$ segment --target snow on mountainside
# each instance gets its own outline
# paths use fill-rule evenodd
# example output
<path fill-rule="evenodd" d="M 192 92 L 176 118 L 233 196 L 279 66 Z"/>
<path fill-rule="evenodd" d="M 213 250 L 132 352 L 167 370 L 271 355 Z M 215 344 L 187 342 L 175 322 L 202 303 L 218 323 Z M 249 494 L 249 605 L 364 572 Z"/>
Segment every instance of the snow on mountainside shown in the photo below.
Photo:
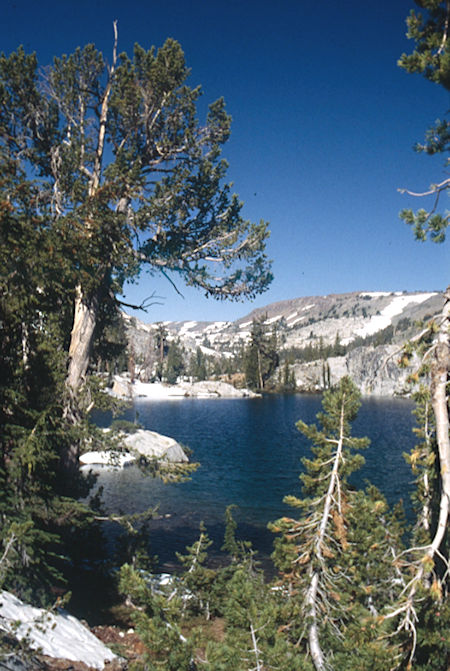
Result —
<path fill-rule="evenodd" d="M 333 344 L 337 336 L 342 344 L 348 344 L 356 339 L 375 334 L 392 325 L 395 332 L 399 326 L 404 333 L 408 326 L 412 327 L 416 321 L 439 312 L 443 304 L 443 297 L 437 292 L 355 292 L 344 294 L 335 294 L 324 296 L 294 298 L 271 304 L 254 310 L 247 315 L 233 322 L 220 321 L 214 322 L 196 321 L 164 322 L 170 340 L 178 337 L 187 351 L 195 351 L 199 346 L 205 354 L 223 357 L 230 357 L 246 344 L 249 338 L 253 319 L 264 319 L 268 332 L 276 327 L 281 349 L 317 344 L 318 339 L 322 339 L 323 344 Z M 130 341 L 137 356 L 142 356 L 149 351 L 149 338 L 153 337 L 157 327 L 156 322 L 148 325 L 124 314 Z"/>
<path fill-rule="evenodd" d="M 372 316 L 368 322 L 355 332 L 355 335 L 363 338 L 386 328 L 393 323 L 393 318 L 401 314 L 408 305 L 413 304 L 419 304 L 424 302 L 435 296 L 434 292 L 414 295 L 395 295 L 391 302 L 387 306 L 381 310 L 380 314 Z M 373 294 L 360 294 L 363 298 L 367 296 L 373 297 Z M 381 294 L 374 294 L 376 296 Z"/>

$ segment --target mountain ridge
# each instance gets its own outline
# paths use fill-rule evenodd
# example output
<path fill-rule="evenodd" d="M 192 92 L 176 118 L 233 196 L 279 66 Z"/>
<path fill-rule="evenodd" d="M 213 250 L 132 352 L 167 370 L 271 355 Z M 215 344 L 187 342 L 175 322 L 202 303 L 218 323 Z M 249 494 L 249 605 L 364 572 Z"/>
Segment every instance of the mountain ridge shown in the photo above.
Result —
<path fill-rule="evenodd" d="M 241 341 L 248 337 L 253 319 L 263 319 L 267 327 L 276 324 L 289 331 L 300 331 L 306 326 L 333 319 L 332 327 L 333 335 L 341 328 L 340 338 L 347 338 L 355 334 L 355 328 L 361 330 L 371 318 L 382 315 L 382 311 L 391 308 L 390 313 L 385 315 L 384 321 L 380 320 L 377 326 L 372 319 L 372 333 L 383 329 L 390 323 L 394 324 L 403 318 L 419 320 L 437 313 L 443 304 L 440 292 L 378 292 L 357 291 L 341 294 L 332 294 L 320 296 L 307 296 L 282 300 L 251 310 L 248 314 L 233 321 L 183 320 L 177 321 L 158 321 L 147 323 L 124 314 L 126 325 L 133 324 L 150 333 L 160 324 L 164 325 L 171 337 L 179 336 L 183 339 L 189 336 L 195 339 L 205 335 L 217 341 L 217 335 L 239 333 Z M 317 330 L 317 326 L 312 329 L 315 336 Z"/>
<path fill-rule="evenodd" d="M 387 367 L 383 362 L 391 357 L 400 344 L 413 336 L 417 329 L 417 323 L 432 317 L 441 311 L 444 301 L 443 295 L 438 292 L 406 292 L 356 291 L 342 294 L 331 294 L 323 296 L 305 296 L 275 302 L 255 309 L 234 321 L 208 321 L 188 320 L 145 323 L 124 314 L 128 340 L 135 360 L 137 376 L 145 380 L 154 378 L 157 358 L 156 347 L 158 329 L 164 328 L 168 343 L 177 342 L 182 347 L 186 362 L 199 350 L 205 356 L 217 361 L 236 361 L 242 354 L 250 341 L 253 321 L 260 320 L 268 335 L 275 331 L 280 364 L 273 376 L 272 384 L 276 386 L 281 377 L 281 364 L 288 362 L 289 371 L 294 375 L 297 390 L 317 391 L 336 383 L 344 374 L 350 374 L 363 392 L 387 395 L 402 393 L 409 371 L 400 371 L 393 361 Z M 307 360 L 301 355 L 308 349 L 318 353 L 328 350 L 328 354 L 318 354 L 315 361 Z M 334 345 L 335 355 L 338 343 L 342 351 L 338 357 L 330 354 L 330 348 Z"/>

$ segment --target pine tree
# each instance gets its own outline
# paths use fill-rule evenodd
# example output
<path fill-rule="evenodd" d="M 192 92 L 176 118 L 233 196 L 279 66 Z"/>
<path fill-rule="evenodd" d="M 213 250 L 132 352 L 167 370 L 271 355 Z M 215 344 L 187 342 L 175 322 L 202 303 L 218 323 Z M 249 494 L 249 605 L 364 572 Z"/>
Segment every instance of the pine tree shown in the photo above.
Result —
<path fill-rule="evenodd" d="M 442 518 L 446 507 L 442 505 L 443 493 L 440 486 L 439 469 L 439 452 L 436 437 L 435 415 L 432 406 L 430 389 L 422 383 L 414 395 L 417 406 L 414 412 L 418 425 L 414 430 L 419 440 L 410 453 L 404 455 L 411 468 L 416 487 L 412 496 L 416 519 L 408 547 L 394 558 L 401 571 L 402 579 L 386 613 L 386 619 L 393 620 L 398 634 L 398 647 L 401 652 L 401 659 L 407 669 L 446 671 L 449 660 L 450 641 L 446 632 L 450 631 L 450 606 L 448 602 L 448 531 L 443 526 Z"/>
<path fill-rule="evenodd" d="M 267 381 L 278 365 L 279 359 L 277 349 L 277 334 L 275 328 L 270 336 L 267 335 L 267 331 L 265 323 L 266 316 L 253 320 L 250 335 L 250 342 L 244 354 L 244 368 L 247 386 L 253 389 L 263 390 Z"/>
<path fill-rule="evenodd" d="M 418 4 L 424 12 L 417 13 L 412 9 L 407 20 L 408 31 L 407 36 L 415 42 L 415 48 L 411 54 L 403 54 L 397 63 L 409 73 L 420 73 L 427 79 L 442 86 L 446 91 L 450 91 L 450 43 L 448 39 L 450 8 L 447 1 L 423 0 Z M 428 238 L 434 242 L 440 243 L 444 241 L 449 219 L 448 212 L 441 213 L 437 211 L 440 195 L 450 190 L 450 179 L 446 178 L 438 183 L 434 183 L 423 193 L 413 193 L 406 189 L 402 190 L 407 194 L 433 198 L 433 205 L 427 210 L 422 208 L 415 212 L 411 209 L 404 209 L 400 215 L 405 222 L 412 225 L 416 239 L 424 241 Z M 425 142 L 415 144 L 416 151 L 433 155 L 439 153 L 448 153 L 450 146 L 450 122 L 444 119 L 436 121 L 426 134 Z"/>
<path fill-rule="evenodd" d="M 61 452 L 86 430 L 81 425 L 76 432 L 65 424 L 62 405 L 66 360 L 64 351 L 70 326 L 71 272 L 63 242 L 49 225 L 49 213 L 44 203 L 35 211 L 41 195 L 37 184 L 30 180 L 15 159 L 15 152 L 22 147 L 27 128 L 25 122 L 13 125 L 8 108 L 14 86 L 10 89 L 0 87 L 0 421 L 2 428 L 0 439 L 0 582 L 2 586 L 39 601 L 46 601 L 50 586 L 56 583 L 62 584 L 66 553 L 76 527 L 89 520 L 88 510 L 69 496 L 77 489 L 78 480 L 65 482 L 60 468 Z M 35 65 L 34 57 L 18 56 L 16 77 L 30 78 Z M 15 103 L 25 105 L 29 102 L 18 98 Z M 0 57 L 0 74 L 6 65 Z"/>
<path fill-rule="evenodd" d="M 199 381 L 206 380 L 208 376 L 207 371 L 207 363 L 206 358 L 203 352 L 200 347 L 197 347 L 196 351 L 191 357 L 189 367 L 189 373 L 191 377 L 195 380 Z"/>
<path fill-rule="evenodd" d="M 187 609 L 192 613 L 201 613 L 209 620 L 211 612 L 211 599 L 212 587 L 216 574 L 214 570 L 208 568 L 205 564 L 208 557 L 208 550 L 212 543 L 207 534 L 204 524 L 200 523 L 200 529 L 199 538 L 193 545 L 186 548 L 187 552 L 185 555 L 177 552 L 177 558 L 184 569 L 182 580 L 183 589 L 190 597 L 184 600 L 183 609 L 183 613 Z"/>
<path fill-rule="evenodd" d="M 157 355 L 156 375 L 160 381 L 163 375 L 163 367 L 164 361 L 168 351 L 169 346 L 167 340 L 168 332 L 164 325 L 159 321 L 156 326 L 156 330 L 154 336 L 155 348 Z"/>
<path fill-rule="evenodd" d="M 195 638 L 184 636 L 181 630 L 181 615 L 183 611 L 183 599 L 175 582 L 172 582 L 165 586 L 152 583 L 151 576 L 140 573 L 126 563 L 121 569 L 119 589 L 127 596 L 127 602 L 133 610 L 133 617 L 136 629 L 146 650 L 142 664 L 136 667 L 154 671 L 190 671 L 193 667 Z"/>
<path fill-rule="evenodd" d="M 408 457 L 417 479 L 416 503 L 419 513 L 412 547 L 406 555 L 409 575 L 408 580 L 390 614 L 397 622 L 397 630 L 405 632 L 408 642 L 406 653 L 408 668 L 429 663 L 424 661 L 433 649 L 438 653 L 430 658 L 430 668 L 445 669 L 447 664 L 443 650 L 445 643 L 439 633 L 448 621 L 449 613 L 447 608 L 449 563 L 448 548 L 448 522 L 450 514 L 450 418 L 448 399 L 448 387 L 450 371 L 450 286 L 444 293 L 445 302 L 441 315 L 427 324 L 404 348 L 402 360 L 405 364 L 413 353 L 420 356 L 421 364 L 411 382 L 427 381 L 430 393 L 419 390 L 422 402 L 418 416 L 421 422 L 422 441 Z M 450 43 L 448 39 L 450 20 L 450 3 L 441 1 L 423 0 L 419 5 L 423 11 L 419 13 L 412 10 L 407 20 L 409 38 L 416 42 L 412 54 L 403 54 L 398 62 L 409 73 L 420 73 L 427 79 L 444 87 L 447 92 L 450 88 Z M 444 242 L 449 220 L 448 212 L 439 212 L 440 196 L 450 190 L 450 178 L 431 184 L 429 189 L 420 193 L 402 190 L 413 197 L 431 198 L 430 207 L 417 210 L 405 209 L 400 213 L 401 218 L 413 227 L 415 238 L 421 241 L 428 239 L 438 243 Z M 446 119 L 436 121 L 426 134 L 425 141 L 416 145 L 416 150 L 430 155 L 447 154 L 450 148 L 450 124 Z M 430 405 L 434 416 L 431 422 Z"/>
<path fill-rule="evenodd" d="M 377 643 L 378 628 L 376 618 L 382 610 L 386 593 L 395 580 L 391 550 L 398 551 L 397 524 L 387 521 L 387 506 L 382 496 L 373 488 L 366 493 L 354 491 L 347 479 L 364 461 L 358 451 L 368 446 L 368 439 L 351 437 L 350 423 L 355 417 L 360 404 L 358 391 L 350 379 L 344 376 L 336 389 L 323 393 L 323 412 L 317 415 L 321 428 L 298 421 L 297 428 L 312 441 L 314 458 L 303 458 L 305 472 L 300 475 L 303 485 L 303 498 L 288 496 L 285 501 L 303 512 L 299 519 L 282 518 L 271 525 L 272 530 L 282 534 L 275 544 L 274 560 L 281 572 L 281 585 L 286 596 L 284 613 L 285 623 L 284 628 L 290 640 L 305 643 L 317 671 L 333 668 L 360 668 L 383 669 L 393 659 L 389 645 Z M 365 641 L 364 663 L 358 667 L 351 658 L 356 640 Z"/>
<path fill-rule="evenodd" d="M 185 370 L 184 354 L 184 350 L 181 345 L 179 339 L 178 339 L 171 342 L 168 348 L 165 370 L 165 378 L 169 384 L 175 384 L 180 376 L 184 374 Z"/>
<path fill-rule="evenodd" d="M 136 277 L 145 265 L 153 273 L 173 274 L 215 298 L 251 297 L 264 290 L 272 278 L 264 252 L 267 224 L 252 224 L 241 217 L 241 204 L 224 181 L 227 165 L 220 155 L 222 145 L 229 138 L 231 121 L 222 98 L 211 104 L 204 125 L 197 120 L 196 107 L 201 91 L 187 86 L 188 70 L 181 47 L 175 40 L 169 38 L 161 48 L 146 50 L 136 44 L 132 56 L 117 52 L 118 33 L 116 24 L 111 66 L 92 44 L 55 59 L 42 79 L 35 56 L 27 56 L 22 49 L 0 60 L 0 86 L 2 101 L 1 142 L 8 146 L 12 160 L 23 171 L 39 175 L 39 198 L 29 205 L 34 215 L 47 208 L 49 224 L 70 251 L 74 323 L 69 330 L 67 394 L 74 397 L 84 384 L 100 310 L 104 300 L 116 300 L 126 278 Z M 77 407 L 68 398 L 66 414 L 76 417 Z"/>
<path fill-rule="evenodd" d="M 247 562 L 243 561 L 235 568 L 230 579 L 227 583 L 223 598 L 223 615 L 226 620 L 226 631 L 224 641 L 207 643 L 204 663 L 207 670 L 214 671 L 268 671 L 282 668 L 285 671 L 299 671 L 308 669 L 308 665 L 303 662 L 294 647 L 290 645 L 280 633 L 281 621 L 278 595 L 265 583 L 262 571 L 256 571 L 249 555 Z"/>
<path fill-rule="evenodd" d="M 229 563 L 219 569 L 216 573 L 212 592 L 215 615 L 225 620 L 225 635 L 223 640 L 209 640 L 206 645 L 204 659 L 199 660 L 204 668 L 213 671 L 245 671 L 252 669 L 263 671 L 282 668 L 286 671 L 297 671 L 307 668 L 289 642 L 281 635 L 282 621 L 279 594 L 267 581 L 256 559 L 256 554 L 248 541 L 243 541 L 236 538 L 237 525 L 233 517 L 235 505 L 227 506 L 225 514 L 225 531 L 222 549 L 229 554 Z"/>

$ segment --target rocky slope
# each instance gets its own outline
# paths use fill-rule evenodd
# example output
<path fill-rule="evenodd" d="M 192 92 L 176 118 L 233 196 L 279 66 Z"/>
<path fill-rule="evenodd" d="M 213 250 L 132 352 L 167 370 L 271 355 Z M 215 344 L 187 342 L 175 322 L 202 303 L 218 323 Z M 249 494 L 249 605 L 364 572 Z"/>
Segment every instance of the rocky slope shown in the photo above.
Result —
<path fill-rule="evenodd" d="M 356 348 L 343 356 L 329 357 L 326 361 L 320 360 L 307 363 L 297 363 L 293 365 L 296 384 L 298 390 L 314 392 L 336 385 L 341 378 L 346 375 L 350 376 L 360 390 L 363 395 L 385 396 L 404 395 L 409 393 L 408 378 L 414 370 L 414 365 L 406 368 L 400 368 L 397 363 L 400 358 L 400 346 L 394 345 L 381 345 L 377 347 L 369 346 Z"/>
<path fill-rule="evenodd" d="M 325 296 L 303 297 L 277 302 L 255 310 L 234 322 L 204 322 L 198 321 L 164 322 L 169 341 L 178 338 L 188 354 L 199 348 L 205 355 L 225 359 L 234 357 L 248 342 L 253 319 L 263 319 L 269 332 L 276 327 L 280 353 L 317 345 L 331 345 L 338 341 L 344 346 L 355 345 L 345 356 L 329 357 L 325 372 L 322 359 L 311 363 L 294 363 L 290 369 L 294 371 L 297 387 L 302 390 L 316 390 L 336 381 L 344 374 L 350 374 L 364 393 L 387 395 L 401 392 L 408 373 L 397 368 L 395 353 L 401 344 L 415 332 L 417 322 L 439 313 L 443 304 L 442 295 L 437 292 L 353 292 Z M 128 337 L 139 369 L 150 371 L 156 360 L 155 335 L 158 327 L 156 323 L 147 324 L 125 315 Z"/>

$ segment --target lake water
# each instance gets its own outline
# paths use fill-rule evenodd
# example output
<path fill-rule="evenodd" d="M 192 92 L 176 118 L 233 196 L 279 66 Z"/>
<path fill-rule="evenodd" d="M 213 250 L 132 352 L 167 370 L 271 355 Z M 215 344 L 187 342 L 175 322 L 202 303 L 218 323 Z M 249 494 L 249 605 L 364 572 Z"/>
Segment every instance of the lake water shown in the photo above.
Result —
<path fill-rule="evenodd" d="M 270 555 L 273 536 L 267 529 L 267 523 L 283 515 L 292 515 L 294 511 L 283 503 L 283 497 L 288 494 L 300 495 L 301 457 L 310 455 L 308 441 L 295 427 L 296 421 L 314 422 L 316 413 L 321 409 L 321 397 L 314 395 L 272 395 L 257 399 L 190 399 L 163 401 L 137 400 L 122 417 L 132 421 L 136 418 L 144 427 L 172 437 L 193 450 L 192 460 L 202 464 L 187 483 L 164 484 L 158 479 L 146 477 L 134 466 L 120 471 L 101 470 L 98 483 L 105 486 L 104 501 L 108 512 L 140 512 L 158 503 L 160 514 L 171 516 L 151 522 L 150 553 L 158 555 L 161 567 L 170 567 L 175 557 L 175 551 L 181 551 L 198 537 L 199 521 L 204 521 L 210 536 L 214 541 L 212 552 L 218 552 L 223 540 L 224 512 L 227 505 L 236 504 L 235 518 L 239 524 L 238 536 L 250 540 L 263 557 Z M 380 488 L 392 504 L 402 499 L 408 508 L 412 475 L 401 454 L 414 446 L 412 402 L 401 399 L 365 399 L 353 426 L 353 436 L 369 436 L 372 445 L 363 452 L 366 464 L 351 481 L 362 486 L 367 479 Z M 97 413 L 94 420 L 103 426 L 109 425 L 110 415 Z"/>

